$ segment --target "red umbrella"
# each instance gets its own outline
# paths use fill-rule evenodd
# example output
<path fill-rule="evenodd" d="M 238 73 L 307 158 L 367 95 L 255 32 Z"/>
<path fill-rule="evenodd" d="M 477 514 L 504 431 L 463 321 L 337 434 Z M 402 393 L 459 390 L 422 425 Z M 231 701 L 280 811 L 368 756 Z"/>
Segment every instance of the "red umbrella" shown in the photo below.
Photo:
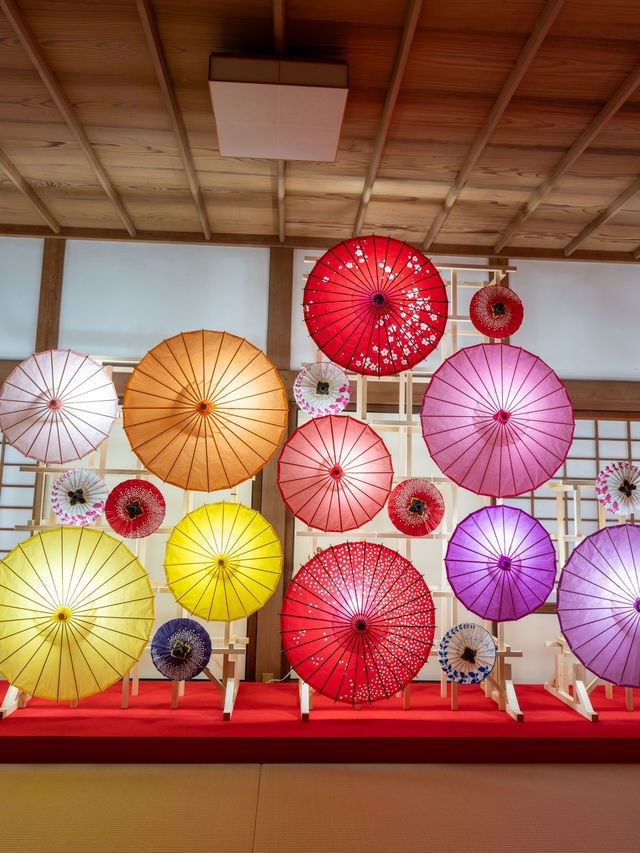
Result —
<path fill-rule="evenodd" d="M 382 439 L 366 424 L 347 416 L 330 415 L 312 420 L 297 429 L 283 447 L 278 464 L 278 483 L 283 499 L 294 515 L 311 526 L 326 531 L 347 531 L 364 525 L 382 509 L 391 490 L 393 474 L 391 457 Z"/>
<path fill-rule="evenodd" d="M 435 609 L 430 592 L 422 576 L 409 561 L 396 552 L 380 544 L 348 542 L 323 550 L 297 572 L 285 594 L 281 618 L 283 645 L 291 665 L 300 677 L 317 691 L 338 700 L 353 703 L 388 698 L 411 682 L 426 662 L 433 643 Z"/>
<path fill-rule="evenodd" d="M 160 527 L 165 516 L 165 501 L 160 491 L 152 484 L 145 480 L 131 479 L 121 483 L 112 490 L 107 499 L 105 509 L 105 514 L 108 522 L 114 531 L 125 538 L 141 538 L 151 534 Z"/>
<path fill-rule="evenodd" d="M 470 319 L 477 330 L 487 337 L 496 338 L 505 338 L 515 333 L 521 325 L 523 317 L 523 305 L 517 294 L 509 288 L 498 285 L 492 285 L 478 290 L 473 296 L 470 306 Z"/>
<path fill-rule="evenodd" d="M 444 515 L 445 506 L 443 496 L 437 488 L 427 480 L 422 478 L 413 478 L 401 482 L 390 495 L 387 507 L 390 519 L 394 526 L 403 533 L 413 536 L 423 536 L 435 530 L 441 522 Z"/>
<path fill-rule="evenodd" d="M 327 251 L 317 262 L 308 278 L 304 293 L 304 315 L 309 332 L 319 348 L 335 363 L 361 374 L 376 375 L 392 375 L 411 368 L 422 361 L 434 350 L 443 334 L 448 314 L 448 303 L 445 286 L 437 270 L 428 258 L 417 249 L 393 238 L 367 236 L 348 240 Z"/>

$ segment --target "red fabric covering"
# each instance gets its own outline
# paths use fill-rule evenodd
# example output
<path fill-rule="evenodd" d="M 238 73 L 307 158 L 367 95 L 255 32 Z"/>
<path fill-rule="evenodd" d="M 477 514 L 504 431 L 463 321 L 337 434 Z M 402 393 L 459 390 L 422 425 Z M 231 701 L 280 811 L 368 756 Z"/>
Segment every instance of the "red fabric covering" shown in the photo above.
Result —
<path fill-rule="evenodd" d="M 170 682 L 141 682 L 139 696 L 131 697 L 129 710 L 120 710 L 121 692 L 119 684 L 100 695 L 83 699 L 77 709 L 36 699 L 0 723 L 0 757 L 3 762 L 136 762 L 167 763 L 198 762 L 636 762 L 640 761 L 640 704 L 637 692 L 635 712 L 624 711 L 624 690 L 615 688 L 613 701 L 606 700 L 603 687 L 592 694 L 593 706 L 601 715 L 599 723 L 590 723 L 550 696 L 541 686 L 519 686 L 517 691 L 526 722 L 517 724 L 485 697 L 478 686 L 459 689 L 459 711 L 451 712 L 448 700 L 440 698 L 438 684 L 412 684 L 410 711 L 403 711 L 400 698 L 357 709 L 316 696 L 309 723 L 300 722 L 296 684 L 242 684 L 231 722 L 223 722 L 218 689 L 206 682 L 189 683 L 178 710 L 170 711 Z"/>

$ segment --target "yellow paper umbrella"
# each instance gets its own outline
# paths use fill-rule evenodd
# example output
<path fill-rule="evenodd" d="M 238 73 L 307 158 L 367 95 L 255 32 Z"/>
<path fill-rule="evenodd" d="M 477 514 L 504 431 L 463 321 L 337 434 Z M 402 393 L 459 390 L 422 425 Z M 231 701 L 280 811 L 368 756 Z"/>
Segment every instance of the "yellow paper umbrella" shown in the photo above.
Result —
<path fill-rule="evenodd" d="M 124 544 L 105 533 L 85 528 L 64 527 L 38 534 L 20 544 L 0 562 L 0 673 L 11 683 L 28 694 L 57 701 L 74 700 L 102 691 L 123 677 L 140 657 L 148 641 L 154 622 L 154 597 L 146 571 Z"/>
<path fill-rule="evenodd" d="M 181 334 L 164 341 L 149 352 L 134 371 L 127 386 L 123 406 L 123 424 L 133 450 L 148 470 L 164 481 L 185 489 L 209 492 L 230 487 L 250 478 L 266 464 L 280 445 L 286 425 L 288 408 L 285 389 L 275 368 L 262 351 L 243 339 L 227 333 L 202 330 Z"/>
<path fill-rule="evenodd" d="M 264 605 L 274 591 L 281 576 L 283 555 L 279 540 L 271 525 L 256 511 L 239 504 L 221 502 L 200 507 L 186 516 L 174 529 L 167 544 L 165 562 L 167 582 L 176 599 L 188 612 L 210 621 L 231 621 L 248 616 Z"/>

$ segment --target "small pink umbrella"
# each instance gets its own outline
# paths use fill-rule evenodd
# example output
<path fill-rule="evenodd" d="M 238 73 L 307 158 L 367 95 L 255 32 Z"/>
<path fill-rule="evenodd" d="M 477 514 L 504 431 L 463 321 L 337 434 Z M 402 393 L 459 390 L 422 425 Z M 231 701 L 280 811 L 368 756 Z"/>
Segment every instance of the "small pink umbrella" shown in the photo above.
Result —
<path fill-rule="evenodd" d="M 430 453 L 441 471 L 459 485 L 477 494 L 498 497 L 516 496 L 535 489 L 549 480 L 564 462 L 572 442 L 574 427 L 573 409 L 565 387 L 550 367 L 539 358 L 520 348 L 504 344 L 481 344 L 462 349 L 446 360 L 433 376 L 425 393 L 421 416 L 423 435 Z"/>
<path fill-rule="evenodd" d="M 82 458 L 97 448 L 109 435 L 117 414 L 118 400 L 114 384 L 102 367 L 89 357 L 70 350 L 50 350 L 32 355 L 16 367 L 4 382 L 0 395 L 0 429 L 8 441 L 25 456 L 47 463 L 64 463 Z"/>
<path fill-rule="evenodd" d="M 383 507 L 391 490 L 393 471 L 390 454 L 381 438 L 366 424 L 347 416 L 330 415 L 312 420 L 297 429 L 281 450 L 278 468 L 278 483 L 283 499 L 294 515 L 312 527 L 325 531 L 346 531 L 362 526 L 377 514 Z"/>

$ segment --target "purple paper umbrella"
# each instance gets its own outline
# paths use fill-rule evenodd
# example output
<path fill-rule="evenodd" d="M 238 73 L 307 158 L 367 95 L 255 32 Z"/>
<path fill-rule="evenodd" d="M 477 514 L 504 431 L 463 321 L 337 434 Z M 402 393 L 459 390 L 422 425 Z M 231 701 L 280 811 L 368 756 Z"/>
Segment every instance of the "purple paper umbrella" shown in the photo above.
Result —
<path fill-rule="evenodd" d="M 557 611 L 562 632 L 573 652 L 590 671 L 609 682 L 622 686 L 640 688 L 640 527 L 624 524 L 603 529 L 583 540 L 574 550 L 563 569 L 558 587 Z"/>
<path fill-rule="evenodd" d="M 522 510 L 507 506 L 490 506 L 472 513 L 459 524 L 450 539 L 445 560 L 448 578 L 454 593 L 467 609 L 483 618 L 495 621 L 506 621 L 518 619 L 532 612 L 546 600 L 555 583 L 557 562 L 555 550 L 549 535 L 539 522 Z"/>
<path fill-rule="evenodd" d="M 441 471 L 462 487 L 478 494 L 499 497 L 515 496 L 533 490 L 550 479 L 562 464 L 571 446 L 574 428 L 573 408 L 565 388 L 552 369 L 537 357 L 520 348 L 504 344 L 482 344 L 462 349 L 446 360 L 433 376 L 425 393 L 421 416 L 423 435 L 430 453 Z"/>

